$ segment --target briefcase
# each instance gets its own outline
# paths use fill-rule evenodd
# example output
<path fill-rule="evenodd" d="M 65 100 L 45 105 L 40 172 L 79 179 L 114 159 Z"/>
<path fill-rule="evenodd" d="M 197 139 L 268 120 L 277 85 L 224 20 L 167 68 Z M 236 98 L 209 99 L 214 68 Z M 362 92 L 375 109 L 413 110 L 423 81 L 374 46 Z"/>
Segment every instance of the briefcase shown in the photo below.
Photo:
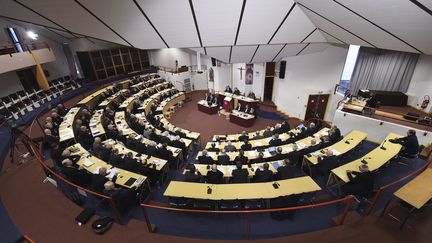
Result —
<path fill-rule="evenodd" d="M 88 222 L 92 217 L 95 213 L 95 209 L 88 208 L 84 208 L 84 209 L 75 219 L 75 220 L 78 224 L 80 226 Z"/>

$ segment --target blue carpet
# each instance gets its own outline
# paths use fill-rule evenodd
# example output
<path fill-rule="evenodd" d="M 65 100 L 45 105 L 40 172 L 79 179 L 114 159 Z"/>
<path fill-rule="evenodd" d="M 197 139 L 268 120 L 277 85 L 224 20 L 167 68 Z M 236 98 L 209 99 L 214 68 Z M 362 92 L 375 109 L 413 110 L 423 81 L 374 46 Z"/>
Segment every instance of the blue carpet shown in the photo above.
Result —
<path fill-rule="evenodd" d="M 257 116 L 265 119 L 274 120 L 284 120 L 286 119 L 282 116 L 275 112 L 266 111 L 262 110 L 257 110 Z"/>

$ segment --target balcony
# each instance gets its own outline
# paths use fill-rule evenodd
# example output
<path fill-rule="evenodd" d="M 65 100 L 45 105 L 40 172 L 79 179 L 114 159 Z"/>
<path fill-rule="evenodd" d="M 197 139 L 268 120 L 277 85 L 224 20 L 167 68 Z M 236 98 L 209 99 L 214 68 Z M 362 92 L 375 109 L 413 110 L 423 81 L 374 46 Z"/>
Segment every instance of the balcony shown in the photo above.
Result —
<path fill-rule="evenodd" d="M 10 44 L 0 45 L 0 74 L 28 67 L 35 66 L 36 62 L 32 54 L 33 52 L 41 64 L 54 61 L 56 60 L 55 56 L 52 49 L 46 43 L 42 42 L 34 42 L 27 44 L 20 44 L 24 52 L 17 52 L 15 46 Z"/>

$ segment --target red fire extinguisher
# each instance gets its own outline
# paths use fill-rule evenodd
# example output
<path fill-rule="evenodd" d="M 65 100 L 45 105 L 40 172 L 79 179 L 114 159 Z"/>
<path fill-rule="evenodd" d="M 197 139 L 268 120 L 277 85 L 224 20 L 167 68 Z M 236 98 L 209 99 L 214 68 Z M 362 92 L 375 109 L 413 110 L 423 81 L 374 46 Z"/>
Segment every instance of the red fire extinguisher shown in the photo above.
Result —
<path fill-rule="evenodd" d="M 425 95 L 422 102 L 421 107 L 423 109 L 427 108 L 428 105 L 430 101 L 430 97 L 429 95 Z"/>

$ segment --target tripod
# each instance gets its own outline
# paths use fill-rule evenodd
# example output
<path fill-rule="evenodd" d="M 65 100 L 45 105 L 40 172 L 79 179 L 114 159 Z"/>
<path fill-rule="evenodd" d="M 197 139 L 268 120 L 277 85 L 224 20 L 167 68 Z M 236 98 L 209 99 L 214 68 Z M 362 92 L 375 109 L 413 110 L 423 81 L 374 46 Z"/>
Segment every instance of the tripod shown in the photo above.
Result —
<path fill-rule="evenodd" d="M 12 165 L 14 162 L 14 156 L 16 151 L 20 152 L 20 164 L 24 163 L 26 159 L 30 156 L 34 157 L 34 154 L 31 148 L 29 143 L 30 139 L 29 136 L 19 129 L 19 127 L 14 123 L 10 124 L 10 134 L 11 138 L 10 143 L 10 158 Z M 23 144 L 27 151 L 27 153 L 22 153 L 19 149 L 19 145 Z M 20 143 L 17 142 L 18 138 L 20 141 Z"/>

